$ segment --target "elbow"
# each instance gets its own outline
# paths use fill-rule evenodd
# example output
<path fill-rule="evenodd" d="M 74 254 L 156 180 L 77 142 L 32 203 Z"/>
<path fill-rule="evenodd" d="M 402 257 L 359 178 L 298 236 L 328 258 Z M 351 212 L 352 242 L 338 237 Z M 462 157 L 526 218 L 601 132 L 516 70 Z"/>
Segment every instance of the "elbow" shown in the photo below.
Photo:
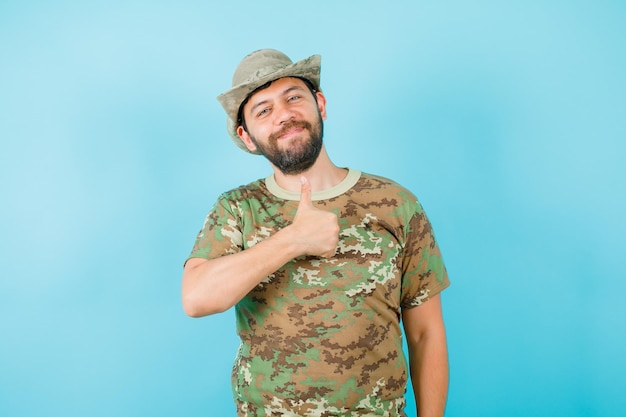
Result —
<path fill-rule="evenodd" d="M 183 296 L 182 303 L 184 313 L 188 316 L 192 318 L 198 318 L 223 312 L 229 308 L 227 306 L 217 303 L 203 302 L 192 297 L 188 296 Z"/>
<path fill-rule="evenodd" d="M 206 316 L 211 313 L 203 306 L 199 303 L 194 300 L 190 297 L 183 297 L 182 303 L 183 309 L 186 315 L 192 318 L 198 318 Z"/>
<path fill-rule="evenodd" d="M 233 304 L 227 305 L 230 301 L 228 297 L 222 296 L 221 292 L 214 289 L 206 282 L 200 279 L 200 273 L 207 277 L 210 273 L 198 268 L 202 265 L 208 265 L 208 261 L 193 259 L 186 264 L 183 274 L 181 293 L 183 311 L 188 317 L 197 318 L 219 313 L 223 312 L 229 309 Z"/>
<path fill-rule="evenodd" d="M 206 316 L 206 314 L 203 314 L 200 310 L 193 306 L 183 303 L 183 310 L 186 315 L 192 318 L 198 318 Z"/>
<path fill-rule="evenodd" d="M 185 297 L 183 294 L 182 301 L 182 307 L 185 314 L 190 317 L 195 318 L 201 317 L 198 310 L 194 304 L 190 301 L 188 297 Z"/>

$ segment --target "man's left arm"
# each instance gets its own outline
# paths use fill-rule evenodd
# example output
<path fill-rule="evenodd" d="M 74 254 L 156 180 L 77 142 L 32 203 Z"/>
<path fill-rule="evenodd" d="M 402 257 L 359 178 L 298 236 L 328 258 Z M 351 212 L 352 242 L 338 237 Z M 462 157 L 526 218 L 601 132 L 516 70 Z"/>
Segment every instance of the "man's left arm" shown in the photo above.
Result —
<path fill-rule="evenodd" d="M 420 306 L 408 309 L 404 309 L 402 314 L 405 333 L 408 342 L 410 370 L 414 395 L 419 417 L 440 417 L 444 415 L 448 389 L 449 370 L 445 328 L 442 313 L 440 296 L 438 294 Z"/>

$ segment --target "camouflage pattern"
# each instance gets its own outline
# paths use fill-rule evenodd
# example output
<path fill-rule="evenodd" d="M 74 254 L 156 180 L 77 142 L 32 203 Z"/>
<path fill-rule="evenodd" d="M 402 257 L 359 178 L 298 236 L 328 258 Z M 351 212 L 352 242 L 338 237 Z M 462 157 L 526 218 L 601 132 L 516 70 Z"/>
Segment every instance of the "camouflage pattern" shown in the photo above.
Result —
<path fill-rule="evenodd" d="M 345 192 L 330 198 L 312 202 L 316 207 L 336 213 L 339 217 L 340 237 L 336 255 L 330 259 L 306 256 L 296 258 L 268 277 L 236 305 L 237 331 L 241 341 L 232 373 L 233 390 L 239 416 L 404 416 L 405 395 L 408 376 L 407 363 L 402 347 L 400 320 L 402 309 L 416 307 L 440 292 L 449 285 L 447 274 L 430 224 L 420 204 L 409 191 L 387 179 L 357 172 L 355 184 Z M 268 190 L 266 178 L 223 194 L 208 215 L 190 256 L 209 259 L 234 253 L 250 248 L 292 222 L 299 202 L 278 198 Z"/>
<path fill-rule="evenodd" d="M 314 55 L 295 63 L 286 55 L 279 51 L 271 49 L 263 49 L 251 53 L 242 59 L 234 73 L 231 89 L 221 94 L 217 98 L 227 114 L 227 130 L 234 143 L 240 148 L 250 153 L 259 154 L 258 151 L 251 152 L 240 139 L 236 132 L 238 111 L 241 104 L 254 90 L 268 82 L 287 77 L 298 77 L 308 79 L 318 91 L 320 87 L 321 55 Z"/>

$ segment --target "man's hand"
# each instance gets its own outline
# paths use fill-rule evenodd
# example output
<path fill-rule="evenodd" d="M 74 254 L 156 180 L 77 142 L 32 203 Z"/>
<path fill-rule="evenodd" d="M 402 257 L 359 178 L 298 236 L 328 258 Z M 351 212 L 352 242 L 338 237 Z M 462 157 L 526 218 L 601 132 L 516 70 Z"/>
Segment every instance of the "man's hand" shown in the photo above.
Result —
<path fill-rule="evenodd" d="M 337 217 L 334 213 L 318 209 L 313 206 L 311 198 L 311 186 L 306 177 L 302 176 L 301 196 L 297 211 L 292 225 L 295 238 L 297 243 L 301 245 L 305 254 L 327 258 L 334 256 L 338 241 L 339 226 Z"/>

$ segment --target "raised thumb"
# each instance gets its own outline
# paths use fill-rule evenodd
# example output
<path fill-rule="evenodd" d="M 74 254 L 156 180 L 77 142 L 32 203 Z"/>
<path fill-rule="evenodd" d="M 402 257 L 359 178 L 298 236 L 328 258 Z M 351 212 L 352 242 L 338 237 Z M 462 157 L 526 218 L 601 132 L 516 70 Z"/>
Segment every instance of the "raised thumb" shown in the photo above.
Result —
<path fill-rule="evenodd" d="M 305 176 L 301 176 L 301 191 L 299 207 L 304 205 L 307 206 L 312 206 L 311 193 L 311 186 L 308 180 Z"/>

